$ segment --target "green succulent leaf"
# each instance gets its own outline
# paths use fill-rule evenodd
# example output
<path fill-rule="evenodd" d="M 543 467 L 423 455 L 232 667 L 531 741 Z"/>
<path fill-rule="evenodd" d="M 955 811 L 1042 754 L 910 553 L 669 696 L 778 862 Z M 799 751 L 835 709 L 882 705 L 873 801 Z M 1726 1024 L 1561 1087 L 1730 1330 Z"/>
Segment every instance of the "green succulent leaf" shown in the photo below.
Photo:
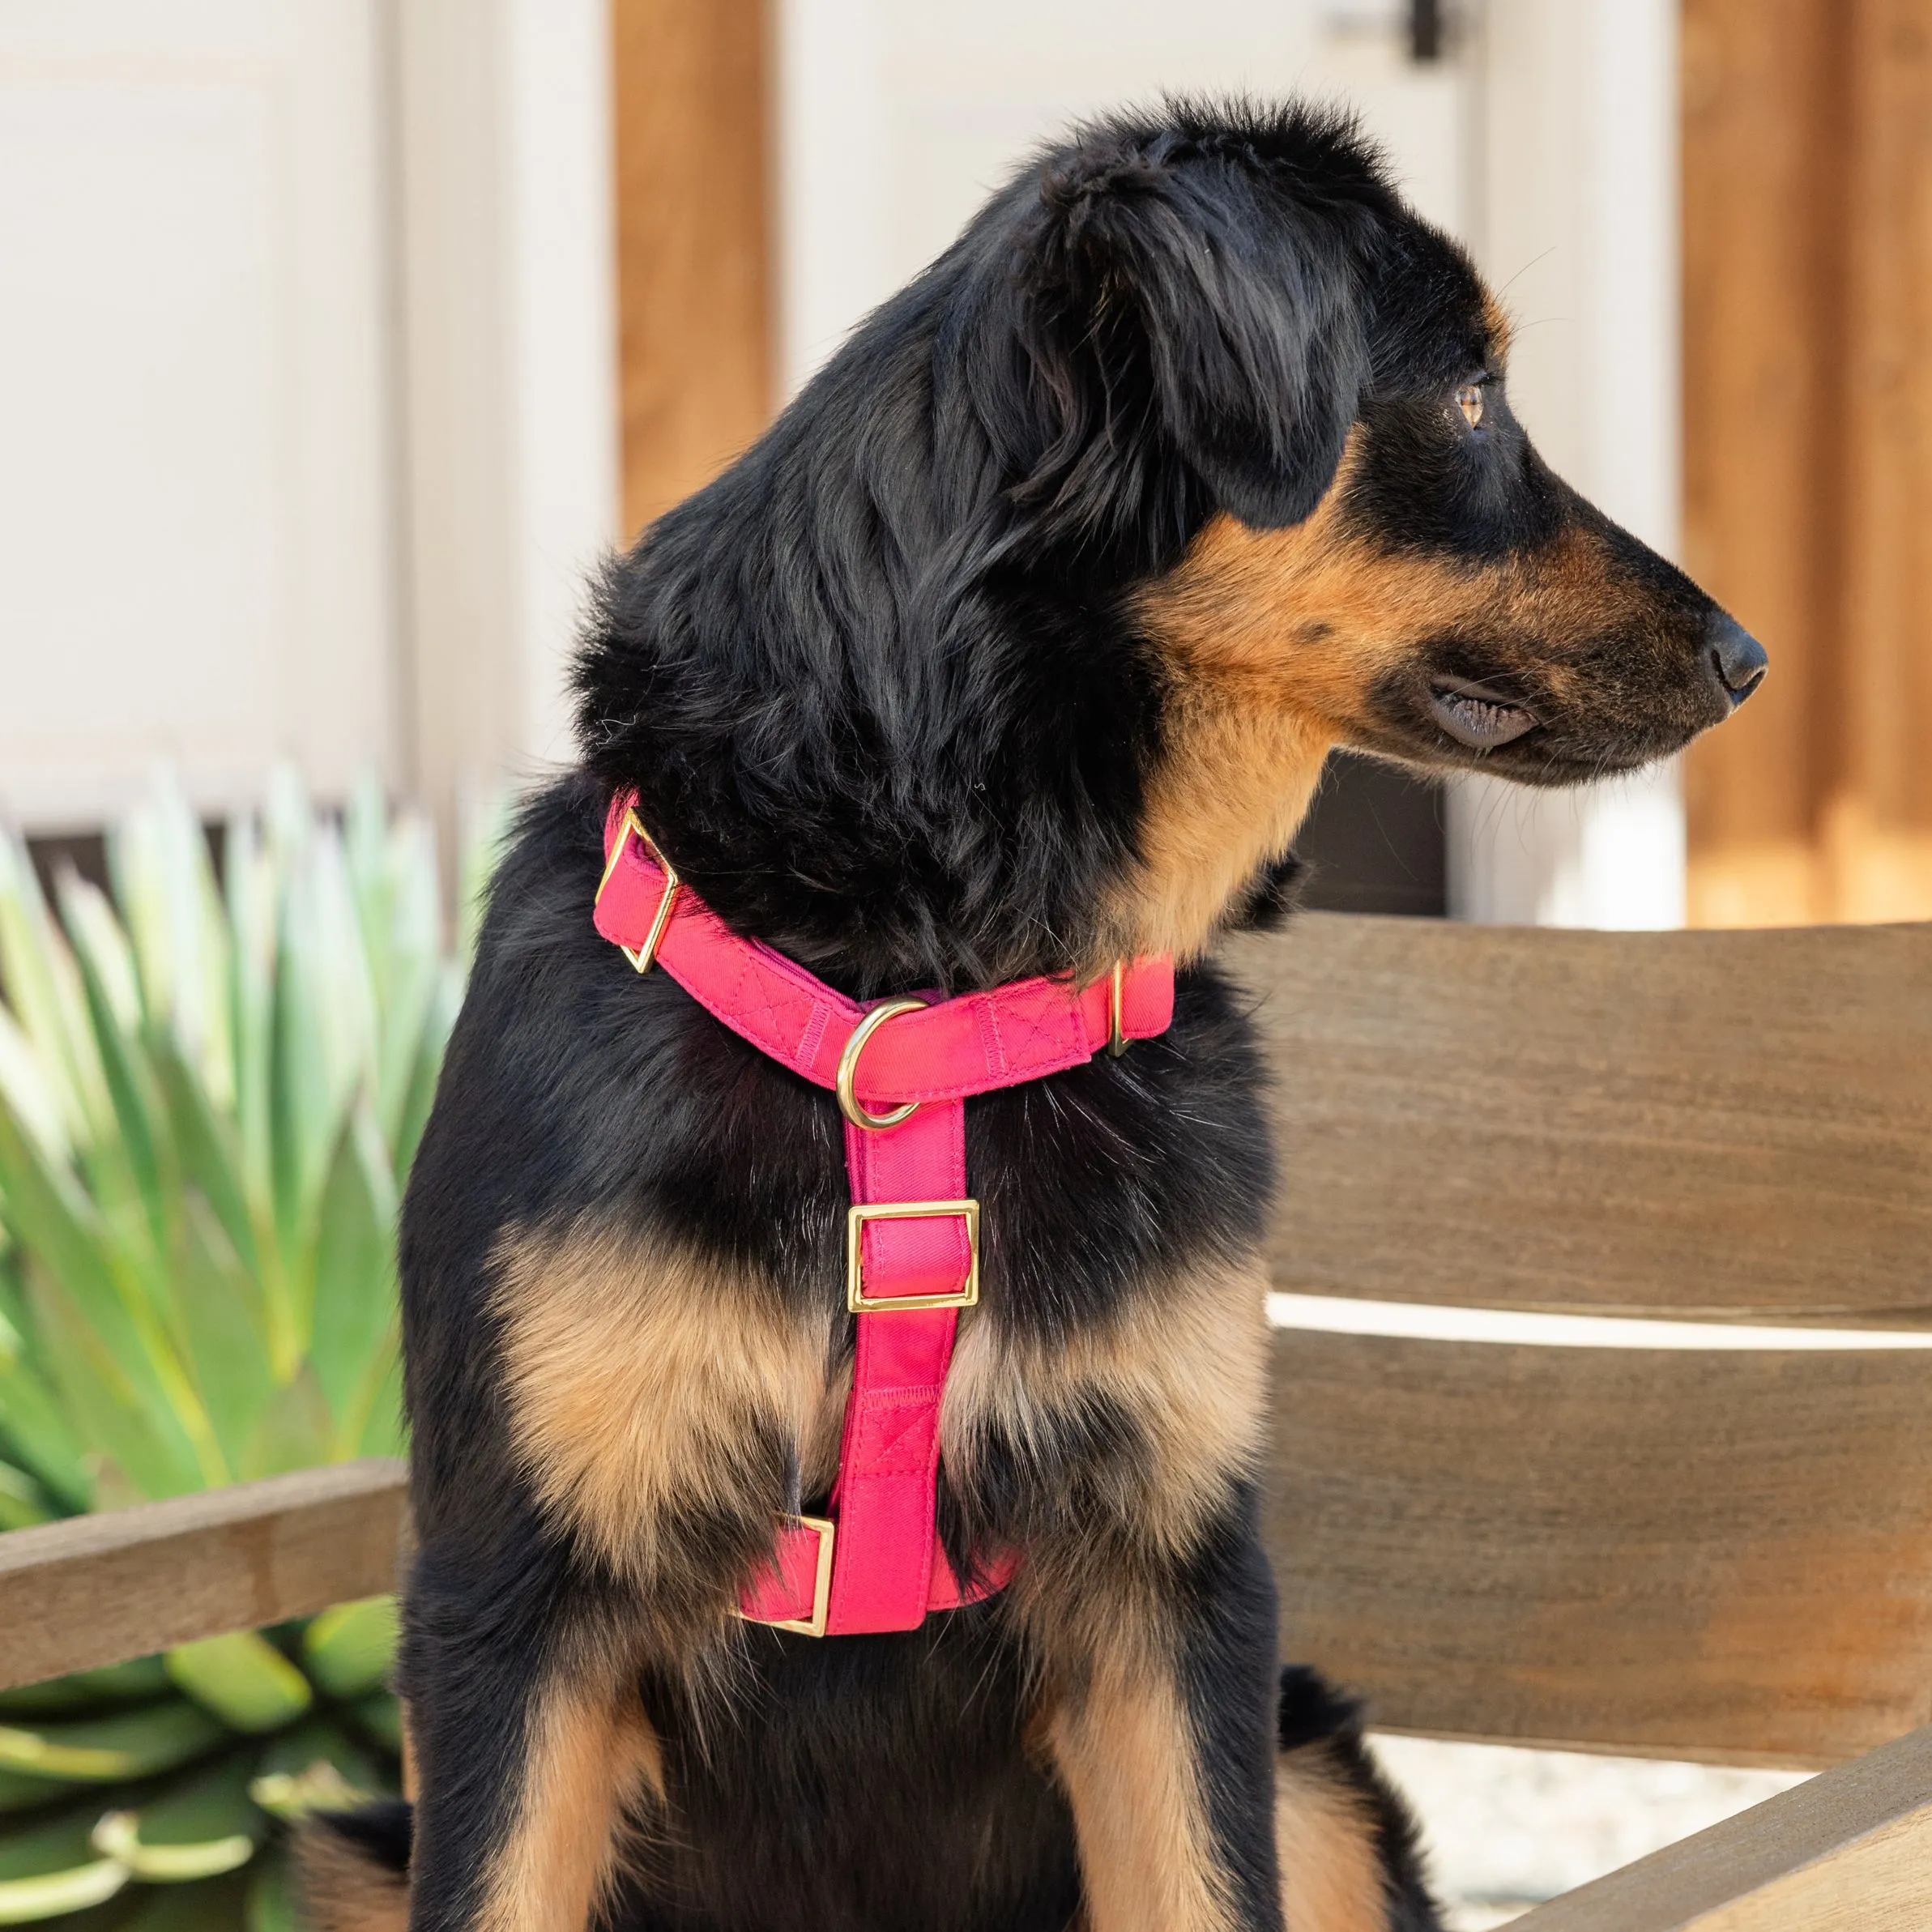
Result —
<path fill-rule="evenodd" d="M 78 1912 L 112 1899 L 128 1882 L 131 1873 L 119 1860 L 102 1854 L 92 1842 L 92 1828 L 99 1813 L 98 1799 L 66 1808 L 0 1836 L 0 1926 L 32 1923 Z"/>
<path fill-rule="evenodd" d="M 116 1921 L 113 1932 L 216 1932 L 216 1929 L 242 1926 L 249 1891 L 250 1867 L 199 1883 L 136 1887 L 126 1917 Z"/>
<path fill-rule="evenodd" d="M 151 1657 L 74 1674 L 36 1684 L 0 1692 L 0 1720 L 11 1713 L 42 1717 L 77 1717 L 137 1702 L 151 1702 L 168 1694 L 171 1684 L 161 1658 Z"/>
<path fill-rule="evenodd" d="M 0 836 L 0 990 L 59 1100 L 66 1137 L 83 1145 L 109 1128 L 110 1106 L 76 966 L 70 951 L 53 927 L 28 855 L 16 838 Z"/>
<path fill-rule="evenodd" d="M 137 1880 L 150 1883 L 177 1884 L 207 1879 L 236 1870 L 248 1862 L 268 1833 L 270 1822 L 248 1794 L 253 1766 L 251 1753 L 231 1753 L 222 1760 L 173 1780 L 136 1808 L 110 1811 L 101 1818 L 92 1835 L 95 1849 L 125 1864 Z"/>
<path fill-rule="evenodd" d="M 386 1692 L 375 1694 L 359 1700 L 349 1708 L 349 1713 L 357 1728 L 393 1753 L 399 1754 L 403 1747 L 402 1712 L 399 1700 Z"/>
<path fill-rule="evenodd" d="M 313 1307 L 310 1358 L 345 1452 L 352 1453 L 365 1418 L 361 1401 L 366 1371 L 377 1357 L 395 1320 L 397 1297 L 395 1263 L 395 1228 L 398 1203 L 388 1154 L 370 1107 L 363 1102 L 345 1120 L 325 1187 L 309 1299 Z"/>
<path fill-rule="evenodd" d="M 500 806 L 468 814 L 452 945 L 429 821 L 390 809 L 373 779 L 360 784 L 339 824 L 279 772 L 262 812 L 227 825 L 218 880 L 204 829 L 178 789 L 164 784 L 109 833 L 110 895 L 68 873 L 56 881 L 57 919 L 19 840 L 0 835 L 0 1529 L 403 1447 L 395 1241 L 399 1205 L 460 1003 L 484 885 L 505 819 Z M 242 1633 L 0 1695 L 0 1925 L 56 1917 L 75 1932 L 298 1932 L 279 1820 L 395 1787 L 401 1713 L 383 1685 L 397 1641 L 395 1601 L 382 1597 L 266 1635 Z"/>
<path fill-rule="evenodd" d="M 52 1801 L 70 1795 L 76 1787 L 75 1781 L 54 1779 L 15 1772 L 0 1766 L 0 1819 L 15 1814 L 42 1811 Z M 0 1833 L 0 1844 L 10 1843 L 15 1827 Z"/>
<path fill-rule="evenodd" d="M 66 1291 L 74 1277 L 63 1283 L 36 1260 L 29 1274 L 30 1302 L 53 1384 L 77 1431 L 88 1444 L 96 1491 L 132 1499 L 187 1494 L 208 1486 L 169 1404 L 142 1374 L 139 1354 L 109 1317 L 97 1326 L 86 1303 Z"/>
<path fill-rule="evenodd" d="M 90 1171 L 108 1219 L 118 1222 L 136 1207 L 146 1213 L 158 1244 L 172 1176 L 172 1149 L 164 1136 L 160 1090 L 140 1044 L 142 1009 L 131 947 L 106 897 L 89 883 L 70 873 L 61 883 L 62 913 L 73 946 L 112 1109 L 112 1133 L 97 1135 L 88 1149 Z"/>
<path fill-rule="evenodd" d="M 240 1471 L 277 1392 L 261 1299 L 253 1276 L 229 1242 L 227 1231 L 201 1197 L 193 1195 L 183 1201 L 170 1277 L 172 1312 L 188 1373 L 227 1470 Z"/>
<path fill-rule="evenodd" d="M 395 1596 L 384 1595 L 331 1608 L 313 1619 L 304 1635 L 301 1657 L 310 1678 L 328 1696 L 345 1701 L 360 1698 L 382 1684 L 393 1665 L 400 1636 L 399 1614 Z"/>
<path fill-rule="evenodd" d="M 250 1870 L 245 1920 L 246 1932 L 305 1932 L 305 1921 L 297 1906 L 296 1889 L 286 1853 L 280 1847 L 271 1847 L 256 1860 Z"/>
<path fill-rule="evenodd" d="M 255 1803 L 285 1822 L 295 1823 L 313 1810 L 344 1810 L 395 1792 L 396 1781 L 378 1759 L 394 1756 L 393 1752 L 377 1753 L 326 1718 L 311 1721 L 274 1738 L 262 1753 L 249 1789 Z"/>
<path fill-rule="evenodd" d="M 183 1184 L 196 1191 L 218 1218 L 232 1246 L 251 1275 L 259 1269 L 258 1229 L 249 1199 L 243 1154 L 233 1115 L 219 1110 L 178 1043 L 166 1030 L 157 1030 L 149 1039 L 150 1055 L 159 1081 L 170 1133 L 179 1156 Z"/>
<path fill-rule="evenodd" d="M 49 1492 L 27 1472 L 0 1461 L 0 1532 L 35 1526 L 53 1520 L 62 1513 Z"/>
<path fill-rule="evenodd" d="M 84 1511 L 92 1505 L 96 1486 L 71 1417 L 62 1408 L 57 1390 L 21 1353 L 11 1358 L 0 1349 L 0 1440 L 5 1440 L 12 1456 L 61 1504 L 61 1514 Z"/>
<path fill-rule="evenodd" d="M 249 1734 L 265 1734 L 280 1729 L 305 1714 L 314 1701 L 309 1679 L 279 1650 L 258 1633 L 244 1631 L 184 1644 L 165 1653 L 165 1667 L 170 1681 L 204 1709 L 234 1730 Z"/>
<path fill-rule="evenodd" d="M 134 1711 L 66 1721 L 0 1725 L 0 1768 L 58 1782 L 109 1782 L 144 1777 L 185 1764 L 205 1754 L 227 1734 L 222 1723 L 186 1700 L 175 1700 Z"/>
<path fill-rule="evenodd" d="M 288 1473 L 331 1461 L 333 1430 L 329 1410 L 312 1367 L 305 1362 L 291 1382 L 278 1392 L 262 1414 L 246 1451 L 242 1473 L 246 1480 Z"/>

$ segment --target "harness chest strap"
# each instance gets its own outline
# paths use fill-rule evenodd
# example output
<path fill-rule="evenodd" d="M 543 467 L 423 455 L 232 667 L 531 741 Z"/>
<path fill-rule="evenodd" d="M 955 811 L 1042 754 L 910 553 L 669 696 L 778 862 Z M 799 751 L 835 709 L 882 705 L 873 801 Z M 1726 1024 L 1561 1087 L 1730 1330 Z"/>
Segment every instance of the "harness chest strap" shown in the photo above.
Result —
<path fill-rule="evenodd" d="M 848 1306 L 857 1318 L 855 1364 L 833 1503 L 837 1520 L 785 1518 L 770 1567 L 745 1589 L 740 1608 L 748 1618 L 821 1635 L 915 1628 L 928 1611 L 977 1600 L 1005 1583 L 1011 1563 L 962 1588 L 938 1546 L 935 1528 L 940 1410 L 959 1309 L 977 1300 L 979 1205 L 966 1196 L 964 1098 L 1082 1064 L 1100 1050 L 1164 1032 L 1171 1017 L 1174 976 L 1166 959 L 1137 959 L 1083 990 L 1063 979 L 1034 979 L 941 1002 L 854 1003 L 770 948 L 731 932 L 658 855 L 626 796 L 613 800 L 605 827 L 606 868 L 595 909 L 596 930 L 623 949 L 640 972 L 656 962 L 718 1019 L 781 1064 L 839 1095 L 853 1204 L 848 1220 Z"/>

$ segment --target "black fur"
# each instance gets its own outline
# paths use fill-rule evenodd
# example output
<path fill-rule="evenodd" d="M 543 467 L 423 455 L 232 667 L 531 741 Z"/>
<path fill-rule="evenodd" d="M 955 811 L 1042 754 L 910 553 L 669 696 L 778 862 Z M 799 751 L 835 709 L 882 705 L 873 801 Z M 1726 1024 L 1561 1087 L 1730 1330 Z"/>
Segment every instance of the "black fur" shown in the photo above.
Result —
<path fill-rule="evenodd" d="M 497 878 L 475 975 L 410 1187 L 403 1235 L 415 1508 L 423 1549 L 411 1587 L 403 1672 L 433 1835 L 433 1912 L 419 1906 L 419 1929 L 456 1927 L 505 1799 L 493 1768 L 518 1755 L 528 1682 L 556 1645 L 600 1617 L 614 1586 L 544 1528 L 509 1456 L 497 1365 L 486 1348 L 488 1246 L 503 1226 L 585 1218 L 678 1241 L 817 1305 L 842 1304 L 843 1213 L 850 1197 L 834 1106 L 718 1024 L 663 975 L 637 977 L 585 916 L 601 865 L 601 792 L 574 780 L 533 802 Z M 918 1636 L 824 1641 L 757 1637 L 751 1654 L 760 1682 L 723 1728 L 668 1674 L 650 1685 L 646 1708 L 667 1745 L 683 1825 L 671 1891 L 703 1905 L 625 1923 L 757 1928 L 1064 1926 L 1071 1866 L 1064 1817 L 1022 1748 L 1024 1665 L 997 1606 L 935 1619 Z M 1209 1252 L 1240 1253 L 1258 1240 L 1270 1174 L 1248 1029 L 1218 976 L 1184 975 L 1170 1032 L 1125 1056 L 983 1098 L 967 1109 L 969 1183 L 987 1202 L 982 1294 L 1001 1320 L 1052 1337 L 1092 1320 Z M 1092 1410 L 1051 1442 L 994 1446 L 970 1495 L 942 1481 L 939 1523 L 957 1568 L 992 1549 L 1083 1542 L 1154 1453 L 1125 1415 Z M 1194 1597 L 1201 1693 L 1236 1667 L 1265 1686 L 1273 1672 L 1273 1606 L 1245 1495 L 1229 1497 L 1226 1542 L 1171 1584 L 1177 1606 Z M 676 1527 L 692 1598 L 631 1608 L 671 1624 L 698 1621 L 723 1580 L 748 1569 L 797 1476 L 774 1439 L 763 1508 L 723 1521 L 692 1511 Z M 1247 1725 L 1248 1828 L 1228 1810 L 1231 1853 L 1270 1881 L 1273 1863 L 1252 1820 L 1268 1815 L 1266 1727 Z M 1026 1815 L 1034 1824 L 1002 1828 L 998 1866 L 982 1870 L 958 1806 L 981 1821 Z M 880 1790 L 893 1792 L 889 1845 L 876 1806 Z"/>
<path fill-rule="evenodd" d="M 1303 516 L 1329 484 L 1368 374 L 1371 293 L 1392 228 L 1412 225 L 1346 120 L 1302 111 L 1227 122 L 1184 110 L 1169 122 L 1111 126 L 1027 171 L 921 279 L 880 311 L 736 466 L 662 519 L 606 580 L 595 642 L 579 667 L 580 726 L 590 769 L 610 787 L 638 787 L 641 815 L 706 901 L 731 921 L 861 995 L 914 983 L 953 989 L 1077 966 L 1096 906 L 1133 852 L 1144 779 L 1162 742 L 1162 667 L 1126 618 L 1125 594 L 1172 564 L 1217 508 L 1273 524 Z"/>
<path fill-rule="evenodd" d="M 643 1932 L 702 1923 L 671 1899 L 722 1898 L 727 1922 L 758 1923 L 774 1870 L 799 1872 L 809 1893 L 801 1919 L 838 1926 L 853 1909 L 844 1874 L 854 1868 L 872 1874 L 882 1896 L 860 1896 L 861 1924 L 915 1924 L 923 1900 L 903 1896 L 904 1871 L 876 1858 L 876 1785 L 871 1770 L 880 1742 L 915 1722 L 922 1732 L 905 1755 L 931 1789 L 915 1806 L 952 1824 L 932 1841 L 941 1887 L 953 1895 L 983 1887 L 1002 1901 L 996 1922 L 1014 1932 L 1059 1931 L 1073 1922 L 1080 1888 L 1064 1803 L 1046 1777 L 1012 1775 L 1012 1738 L 1003 1720 L 1021 1701 L 1024 1687 L 1009 1679 L 1013 1658 L 989 1634 L 983 1608 L 959 1616 L 978 1643 L 936 1646 L 932 1631 L 881 1641 L 917 1653 L 913 1665 L 929 1695 L 910 1704 L 898 1696 L 899 1685 L 872 1670 L 847 1669 L 830 1687 L 842 1736 L 828 1754 L 800 1751 L 798 1733 L 728 1729 L 712 1743 L 669 1737 L 673 1754 L 695 1746 L 709 1773 L 679 1788 L 700 1813 L 689 1840 L 649 1857 L 646 1874 L 617 1904 L 615 1918 Z M 1388 1932 L 1439 1932 L 1412 1816 L 1367 1751 L 1359 1707 L 1307 1665 L 1289 1665 L 1280 1672 L 1276 1746 L 1283 1753 L 1324 1746 L 1372 1816 L 1388 1896 Z M 411 1806 L 390 1801 L 350 1813 L 318 1814 L 316 1828 L 339 1836 L 378 1870 L 401 1880 L 409 1870 Z M 813 1654 L 773 1640 L 767 1665 L 774 1697 L 782 1704 Z M 961 1870 L 950 1861 L 979 1845 L 995 1853 L 990 1886 L 978 1853 Z M 724 1797 L 723 1816 L 702 1815 Z"/>
<path fill-rule="evenodd" d="M 595 1226 L 645 1251 L 673 1245 L 834 1323 L 847 1185 L 834 1103 L 722 1028 L 660 971 L 640 979 L 591 926 L 605 804 L 624 789 L 690 885 L 726 919 L 860 996 L 1089 968 L 1142 847 L 1149 784 L 1175 748 L 1171 671 L 1135 600 L 1223 512 L 1257 527 L 1295 524 L 1329 491 L 1352 429 L 1364 440 L 1349 514 L 1388 551 L 1453 548 L 1474 561 L 1548 540 L 1583 514 L 1503 419 L 1482 450 L 1456 440 L 1443 392 L 1491 353 L 1480 287 L 1461 254 L 1407 213 L 1347 122 L 1316 112 L 1182 108 L 1094 128 L 1025 172 L 922 278 L 870 319 L 755 447 L 715 483 L 668 514 L 608 573 L 577 677 L 584 767 L 531 802 L 496 881 L 473 978 L 407 1193 L 401 1241 L 418 1561 L 407 1601 L 404 1664 L 423 1796 L 416 1817 L 414 1932 L 469 1925 L 489 1849 L 508 1828 L 535 1682 L 618 1651 L 638 1657 L 646 1712 L 663 1746 L 671 1820 L 642 1849 L 613 1923 L 689 1932 L 1064 1928 L 1081 1900 L 1068 1809 L 1028 1734 L 1043 1695 L 1073 1696 L 1000 1597 L 905 1635 L 818 1641 L 748 1630 L 734 1675 L 687 1670 L 770 1539 L 773 1510 L 814 1505 L 784 1432 L 753 1426 L 734 1448 L 735 1503 L 678 1511 L 649 1601 L 640 1601 L 541 1512 L 510 1448 L 491 1255 L 504 1232 Z M 1250 1027 L 1214 969 L 1183 971 L 1165 1037 L 967 1107 L 969 1186 L 987 1207 L 981 1320 L 1056 1342 L 1089 1325 L 1159 1306 L 1166 1283 L 1259 1245 L 1270 1160 Z M 1276 1706 L 1273 1595 L 1244 1478 L 1201 1499 L 1203 1529 L 1184 1559 L 1150 1553 L 1133 1525 L 1158 1449 L 1130 1412 L 1096 1400 L 1030 1439 L 995 1442 L 970 1485 L 941 1477 L 940 1533 L 960 1568 L 1011 1545 L 1039 1578 L 1132 1583 L 1171 1625 L 1175 1680 L 1201 1759 L 1216 1865 L 1251 1932 L 1280 1932 L 1271 1809 Z M 1324 1731 L 1375 1809 L 1394 1932 L 1433 1926 L 1408 1826 L 1360 1752 L 1353 1718 L 1292 1678 L 1280 1723 Z M 1448 764 L 1456 748 L 1407 713 L 1407 689 L 1376 696 L 1380 748 Z M 1684 659 L 1616 728 L 1665 737 L 1693 713 Z M 1268 923 L 1292 897 L 1292 863 L 1261 864 L 1226 921 Z M 395 1858 L 395 1823 L 353 1828 Z"/>
<path fill-rule="evenodd" d="M 401 1799 L 373 1802 L 350 1812 L 324 1812 L 318 1815 L 318 1823 L 365 1856 L 378 1869 L 399 1875 L 407 1871 L 412 1840 L 412 1808 Z"/>

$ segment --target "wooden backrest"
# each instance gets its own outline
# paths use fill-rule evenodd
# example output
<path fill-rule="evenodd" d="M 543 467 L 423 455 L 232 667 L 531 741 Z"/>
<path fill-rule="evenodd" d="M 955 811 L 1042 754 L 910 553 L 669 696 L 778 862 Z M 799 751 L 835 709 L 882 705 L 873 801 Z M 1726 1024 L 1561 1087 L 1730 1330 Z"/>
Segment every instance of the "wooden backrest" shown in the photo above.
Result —
<path fill-rule="evenodd" d="M 1932 1719 L 1932 1354 L 1902 1329 L 1932 1320 L 1932 928 L 1674 934 L 1566 933 L 1315 915 L 1237 955 L 1269 1045 L 1282 1179 L 1271 1260 L 1282 1294 L 1732 1324 L 1667 1335 L 1747 1346 L 1566 1346 L 1283 1329 L 1276 1334 L 1276 1441 L 1267 1512 L 1287 1648 L 1367 1693 L 1377 1720 L 1397 1729 L 1750 1763 L 1828 1764 Z M 1865 1330 L 1874 1347 L 1753 1347 L 1747 1323 Z M 1362 1327 L 1401 1327 L 1384 1304 Z"/>
<path fill-rule="evenodd" d="M 1842 1325 L 1906 1321 L 1932 1327 L 1932 926 L 1668 933 L 1593 932 L 1314 915 L 1236 956 L 1257 996 L 1275 1077 L 1282 1178 L 1273 1256 L 1277 1286 L 1286 1290 L 1452 1304 Z"/>

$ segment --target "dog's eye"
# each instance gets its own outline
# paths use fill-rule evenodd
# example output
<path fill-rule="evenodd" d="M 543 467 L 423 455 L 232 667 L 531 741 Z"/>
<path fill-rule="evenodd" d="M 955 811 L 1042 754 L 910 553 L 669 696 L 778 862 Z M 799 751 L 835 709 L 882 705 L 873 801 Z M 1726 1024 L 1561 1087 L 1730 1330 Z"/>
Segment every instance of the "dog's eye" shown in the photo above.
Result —
<path fill-rule="evenodd" d="M 1472 382 L 1462 386 L 1456 393 L 1455 402 L 1470 427 L 1478 427 L 1482 421 L 1484 412 L 1483 390 L 1481 383 Z"/>

